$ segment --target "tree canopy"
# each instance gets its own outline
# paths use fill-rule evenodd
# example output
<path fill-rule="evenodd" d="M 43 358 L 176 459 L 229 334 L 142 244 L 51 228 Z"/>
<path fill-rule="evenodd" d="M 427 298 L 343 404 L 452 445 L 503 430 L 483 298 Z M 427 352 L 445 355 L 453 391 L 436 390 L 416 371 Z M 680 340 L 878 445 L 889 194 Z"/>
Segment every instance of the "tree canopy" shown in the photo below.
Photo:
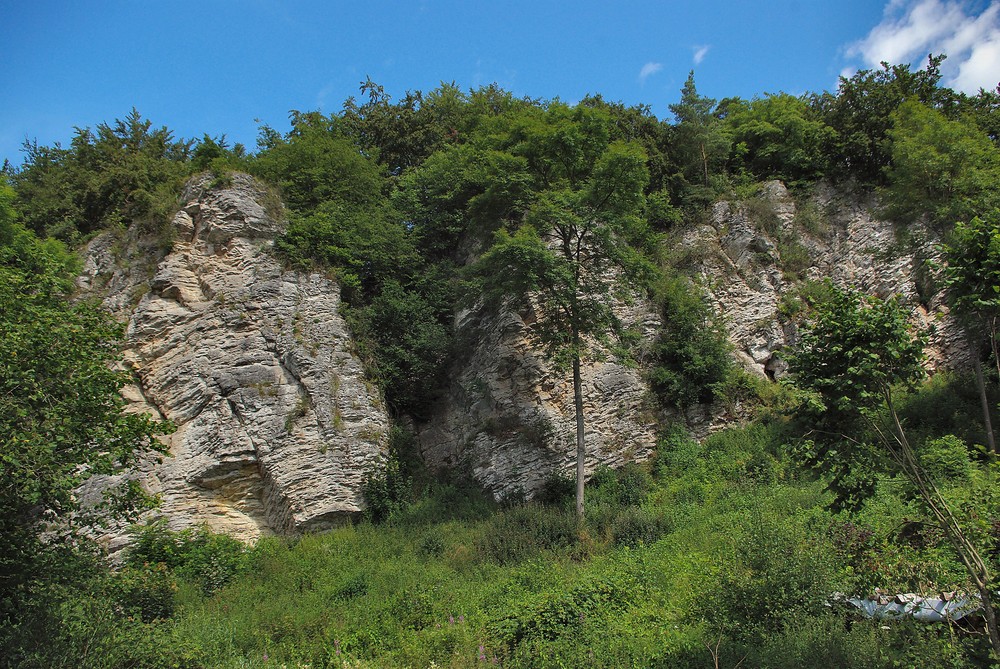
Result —
<path fill-rule="evenodd" d="M 88 301 L 68 301 L 76 259 L 56 240 L 41 241 L 15 219 L 12 190 L 5 184 L 0 185 L 0 622 L 0 645 L 16 647 L 9 634 L 32 635 L 31 625 L 43 622 L 52 589 L 79 576 L 70 572 L 71 556 L 80 541 L 73 531 L 84 521 L 75 489 L 93 475 L 118 473 L 136 462 L 144 453 L 163 449 L 154 436 L 169 429 L 144 414 L 126 414 L 120 391 L 129 374 L 114 367 L 123 327 L 98 305 Z M 142 497 L 137 488 L 125 486 L 110 509 L 128 514 Z"/>

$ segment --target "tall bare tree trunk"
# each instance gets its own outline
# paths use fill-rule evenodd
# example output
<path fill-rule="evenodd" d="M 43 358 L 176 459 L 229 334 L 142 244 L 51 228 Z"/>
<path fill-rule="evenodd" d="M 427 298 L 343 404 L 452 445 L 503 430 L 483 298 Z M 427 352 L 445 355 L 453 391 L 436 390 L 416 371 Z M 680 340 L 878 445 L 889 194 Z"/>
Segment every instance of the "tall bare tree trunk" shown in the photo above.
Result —
<path fill-rule="evenodd" d="M 709 186 L 709 177 L 708 162 L 705 144 L 701 143 L 699 147 L 701 155 L 703 168 L 704 184 L 706 187 Z"/>
<path fill-rule="evenodd" d="M 972 362 L 974 369 L 982 409 L 984 426 L 986 433 L 989 453 L 996 456 L 997 451 L 994 433 L 991 420 L 989 403 L 986 391 L 985 381 L 980 356 L 980 346 L 974 337 L 970 332 L 969 339 L 970 352 L 973 358 Z"/>
<path fill-rule="evenodd" d="M 576 352 L 573 357 L 573 378 L 576 424 L 576 439 L 577 443 L 576 462 L 576 515 L 578 524 L 582 525 L 584 518 L 585 453 L 585 442 L 584 438 L 585 430 L 583 404 L 580 355 Z"/>

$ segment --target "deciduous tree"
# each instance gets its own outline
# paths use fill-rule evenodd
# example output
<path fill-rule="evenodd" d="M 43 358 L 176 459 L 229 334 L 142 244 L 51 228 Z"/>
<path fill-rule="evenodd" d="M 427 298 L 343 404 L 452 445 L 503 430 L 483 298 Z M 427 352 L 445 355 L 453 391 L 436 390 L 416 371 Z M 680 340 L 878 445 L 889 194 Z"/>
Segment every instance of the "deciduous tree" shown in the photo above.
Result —
<path fill-rule="evenodd" d="M 890 132 L 892 165 L 887 171 L 889 186 L 885 192 L 891 214 L 898 218 L 917 218 L 927 213 L 933 222 L 949 226 L 956 221 L 965 221 L 1000 204 L 996 192 L 996 185 L 1000 178 L 1000 152 L 983 132 L 970 120 L 951 120 L 938 111 L 916 101 L 907 101 L 901 105 L 892 116 L 894 124 Z"/>
<path fill-rule="evenodd" d="M 973 218 L 969 223 L 957 222 L 948 242 L 942 245 L 945 259 L 944 278 L 953 310 L 960 318 L 969 336 L 971 360 L 976 375 L 990 452 L 996 454 L 996 446 L 981 360 L 981 342 L 985 339 L 989 341 L 992 354 L 1000 375 L 1000 352 L 998 348 L 998 327 L 1000 323 L 1000 212 L 993 210 L 991 214 Z"/>
<path fill-rule="evenodd" d="M 992 602 L 992 577 L 982 557 L 912 448 L 894 405 L 894 395 L 898 387 L 913 383 L 922 377 L 923 339 L 910 335 L 905 309 L 895 300 L 882 300 L 852 291 L 834 290 L 831 299 L 817 310 L 816 319 L 805 328 L 799 348 L 790 361 L 795 380 L 801 387 L 815 392 L 822 410 L 843 417 L 857 416 L 868 426 L 889 458 L 913 486 L 919 498 L 949 541 L 981 596 L 995 659 L 1000 659 L 1000 635 Z M 888 414 L 890 427 L 885 427 L 877 416 L 882 410 Z M 830 457 L 850 457 L 848 451 L 829 453 Z M 835 422 L 827 422 L 827 430 L 836 431 Z M 851 440 L 844 435 L 839 435 L 841 442 Z"/>
<path fill-rule="evenodd" d="M 92 475 L 117 473 L 147 451 L 162 449 L 153 436 L 168 429 L 145 415 L 123 412 L 124 401 L 119 393 L 128 376 L 113 367 L 123 329 L 98 304 L 67 300 L 72 284 L 68 270 L 75 266 L 71 255 L 57 241 L 40 241 L 13 219 L 12 191 L 0 184 L 0 621 L 1 637 L 32 616 L 41 594 L 65 574 L 65 557 L 79 544 L 73 530 L 81 521 L 75 489 Z M 137 498 L 137 489 L 128 486 L 118 498 L 124 512 Z"/>
<path fill-rule="evenodd" d="M 611 305 L 636 290 L 652 271 L 628 240 L 640 226 L 639 214 L 648 177 L 643 150 L 634 143 L 609 141 L 608 116 L 597 110 L 553 103 L 543 115 L 524 119 L 513 130 L 511 152 L 526 159 L 535 182 L 536 194 L 525 215 L 524 222 L 512 234 L 503 229 L 476 266 L 486 296 L 500 303 L 512 297 L 531 304 L 539 317 L 533 328 L 552 361 L 572 366 L 576 428 L 576 510 L 579 521 L 583 521 L 585 469 L 585 424 L 581 367 L 582 360 L 597 354 L 620 324 Z"/>

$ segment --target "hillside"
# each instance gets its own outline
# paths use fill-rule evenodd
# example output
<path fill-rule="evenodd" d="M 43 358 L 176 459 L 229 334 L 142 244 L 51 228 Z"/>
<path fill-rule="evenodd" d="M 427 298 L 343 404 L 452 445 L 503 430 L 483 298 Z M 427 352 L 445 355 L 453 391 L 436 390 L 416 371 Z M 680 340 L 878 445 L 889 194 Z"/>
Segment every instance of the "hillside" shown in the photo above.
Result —
<path fill-rule="evenodd" d="M 2 191 L 3 351 L 2 641 L 8 666 L 917 666 L 987 666 L 1000 641 L 990 600 L 1000 539 L 996 476 L 998 260 L 996 94 L 966 96 L 939 86 L 933 58 L 925 71 L 889 66 L 842 80 L 837 93 L 714 101 L 699 95 L 691 75 L 669 122 L 593 95 L 578 104 L 518 99 L 494 86 L 465 93 L 449 86 L 393 101 L 369 80 L 339 114 L 292 112 L 287 134 L 263 126 L 256 154 L 216 137 L 184 142 L 138 116 L 79 132 L 71 147 L 33 147 Z M 907 593 L 983 598 L 982 612 L 940 625 L 866 620 L 845 598 Z"/>

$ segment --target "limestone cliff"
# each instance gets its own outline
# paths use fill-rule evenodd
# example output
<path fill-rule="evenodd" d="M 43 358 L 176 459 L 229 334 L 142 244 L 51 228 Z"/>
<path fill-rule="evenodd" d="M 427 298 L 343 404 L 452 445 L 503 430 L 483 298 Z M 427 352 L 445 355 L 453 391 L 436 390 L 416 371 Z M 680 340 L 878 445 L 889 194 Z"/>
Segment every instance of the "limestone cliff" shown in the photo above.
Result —
<path fill-rule="evenodd" d="M 824 186 L 798 206 L 781 182 L 769 182 L 755 203 L 718 202 L 711 210 L 708 222 L 685 233 L 682 243 L 694 259 L 692 263 L 719 312 L 724 315 L 729 335 L 735 346 L 737 356 L 749 371 L 780 378 L 786 367 L 777 352 L 797 340 L 796 319 L 789 312 L 802 280 L 829 280 L 841 287 L 849 286 L 885 298 L 897 295 L 913 309 L 914 325 L 932 330 L 927 351 L 930 369 L 965 363 L 966 349 L 962 333 L 948 313 L 943 294 L 929 279 L 928 263 L 939 259 L 933 232 L 914 221 L 907 231 L 908 241 L 899 239 L 897 226 L 876 216 L 877 203 Z M 802 269 L 789 273 L 789 264 L 798 264 Z"/>
<path fill-rule="evenodd" d="M 524 494 L 530 497 L 552 472 L 573 472 L 576 459 L 576 429 L 572 378 L 569 369 L 555 369 L 539 351 L 531 330 L 532 314 L 508 313 L 495 317 L 467 311 L 460 316 L 456 326 L 471 352 L 457 364 L 452 382 L 437 414 L 418 432 L 424 456 L 433 466 L 465 468 L 499 499 Z M 616 467 L 626 462 L 647 459 L 655 446 L 656 420 L 640 370 L 612 359 L 585 364 L 582 370 L 588 474 L 601 465 Z M 642 304 L 635 307 L 621 306 L 619 316 L 628 324 L 653 332 L 659 323 Z"/>
<path fill-rule="evenodd" d="M 836 285 L 851 286 L 886 297 L 898 294 L 913 307 L 917 326 L 935 325 L 928 350 L 930 367 L 964 362 L 962 334 L 948 317 L 942 294 L 930 287 L 924 262 L 937 257 L 933 241 L 901 243 L 894 225 L 877 217 L 875 202 L 823 186 L 799 206 L 780 182 L 770 182 L 758 197 L 746 202 L 720 202 L 712 207 L 704 224 L 690 228 L 677 240 L 681 263 L 696 276 L 723 317 L 739 362 L 751 373 L 774 379 L 787 370 L 779 352 L 797 340 L 796 318 L 788 312 L 803 281 L 830 278 Z M 467 312 L 457 319 L 458 337 L 468 339 L 470 352 L 455 365 L 452 383 L 436 415 L 420 431 L 420 442 L 427 461 L 439 466 L 462 466 L 499 497 L 523 492 L 530 496 L 552 472 L 572 473 L 575 460 L 575 430 L 572 388 L 568 371 L 553 369 L 539 352 L 531 334 L 531 314 L 508 313 L 495 318 Z M 588 474 L 601 464 L 617 466 L 626 461 L 646 459 L 654 450 L 657 430 L 664 421 L 683 421 L 700 437 L 734 419 L 715 406 L 695 406 L 683 416 L 655 409 L 640 370 L 608 360 L 584 365 L 584 381 Z M 618 314 L 651 339 L 661 325 L 650 305 L 639 304 Z M 909 234 L 931 240 L 933 236 L 915 223 Z M 797 273 L 786 269 L 799 264 Z"/>
<path fill-rule="evenodd" d="M 106 305 L 128 323 L 126 362 L 136 381 L 126 392 L 132 408 L 173 420 L 178 430 L 166 439 L 171 455 L 159 463 L 150 461 L 131 474 L 164 500 L 159 512 L 176 528 L 200 523 L 248 540 L 268 532 L 291 533 L 328 527 L 363 508 L 360 490 L 365 475 L 383 462 L 390 422 L 377 391 L 367 383 L 339 310 L 339 287 L 325 274 L 286 271 L 269 251 L 282 226 L 264 205 L 268 196 L 250 177 L 235 174 L 229 184 L 214 184 L 208 176 L 191 181 L 170 229 L 169 252 L 147 263 L 133 236 L 105 234 L 90 243 L 81 288 L 103 295 Z M 785 373 L 779 352 L 798 337 L 793 304 L 803 280 L 825 278 L 886 296 L 900 293 L 913 307 L 921 325 L 937 324 L 928 353 L 933 366 L 964 361 L 962 339 L 921 263 L 936 256 L 933 242 L 900 244 L 894 226 L 874 216 L 875 205 L 826 186 L 809 198 L 793 199 L 781 183 L 771 182 L 756 200 L 716 203 L 702 223 L 678 236 L 674 253 L 698 278 L 725 321 L 740 362 L 754 374 L 775 378 Z M 493 314 L 473 309 L 456 315 L 456 330 L 463 352 L 452 362 L 450 383 L 429 422 L 416 426 L 422 453 L 432 467 L 463 467 L 499 498 L 533 494 L 552 472 L 572 473 L 576 455 L 573 396 L 569 371 L 554 368 L 541 353 L 533 334 L 533 312 Z M 733 419 L 715 407 L 699 405 L 682 416 L 663 412 L 650 397 L 641 369 L 608 357 L 583 367 L 588 471 L 650 457 L 662 422 L 680 419 L 701 436 Z M 618 316 L 652 340 L 663 325 L 649 304 L 617 304 Z M 911 237 L 921 239 L 920 226 L 912 226 Z"/>
<path fill-rule="evenodd" d="M 339 288 L 327 275 L 286 271 L 269 252 L 281 224 L 263 206 L 266 195 L 249 176 L 235 174 L 227 185 L 212 184 L 208 176 L 194 180 L 185 189 L 182 209 L 172 220 L 172 246 L 151 274 L 143 271 L 136 245 L 127 238 L 106 234 L 90 243 L 80 287 L 104 295 L 106 305 L 128 323 L 125 362 L 136 382 L 125 393 L 133 410 L 149 411 L 176 424 L 176 432 L 165 438 L 171 455 L 160 462 L 148 461 L 133 475 L 163 500 L 159 511 L 175 529 L 197 523 L 249 540 L 270 532 L 286 533 L 327 528 L 363 508 L 360 488 L 365 475 L 383 462 L 389 422 L 378 393 L 365 380 L 363 366 L 354 353 L 347 327 L 338 312 Z"/>

